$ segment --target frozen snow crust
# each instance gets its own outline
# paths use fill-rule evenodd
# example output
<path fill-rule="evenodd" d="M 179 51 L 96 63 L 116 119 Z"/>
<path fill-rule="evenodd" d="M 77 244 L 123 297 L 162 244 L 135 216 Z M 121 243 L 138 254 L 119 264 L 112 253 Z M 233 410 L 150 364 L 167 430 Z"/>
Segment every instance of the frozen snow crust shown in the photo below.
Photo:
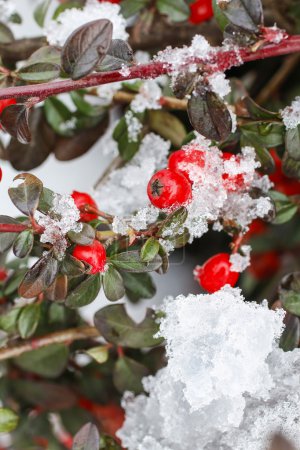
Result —
<path fill-rule="evenodd" d="M 283 329 L 283 310 L 270 311 L 265 304 L 259 305 L 254 302 L 245 302 L 240 289 L 227 287 L 211 295 L 192 295 L 166 299 L 164 303 L 165 318 L 161 322 L 160 333 L 166 338 L 168 365 L 152 377 L 144 379 L 144 387 L 149 396 L 143 395 L 136 397 L 128 393 L 124 399 L 126 418 L 124 426 L 118 433 L 124 447 L 132 450 L 266 450 L 271 433 L 281 431 L 296 444 L 296 448 L 300 448 L 300 391 L 299 387 L 300 359 L 300 350 L 284 353 L 278 346 L 278 340 Z"/>

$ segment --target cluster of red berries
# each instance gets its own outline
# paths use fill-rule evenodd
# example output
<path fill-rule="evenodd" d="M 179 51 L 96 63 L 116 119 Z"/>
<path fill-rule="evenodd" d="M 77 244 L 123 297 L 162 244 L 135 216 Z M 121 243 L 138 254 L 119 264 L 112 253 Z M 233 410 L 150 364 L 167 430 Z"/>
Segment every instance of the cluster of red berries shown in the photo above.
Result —
<path fill-rule="evenodd" d="M 197 266 L 194 271 L 195 278 L 203 288 L 209 293 L 213 293 L 219 290 L 224 286 L 228 284 L 233 287 L 237 282 L 239 277 L 239 273 L 231 270 L 230 255 L 226 253 L 220 253 L 215 255 L 209 259 L 201 266 Z"/>
<path fill-rule="evenodd" d="M 150 202 L 159 209 L 173 209 L 189 202 L 192 198 L 192 189 L 193 179 L 201 180 L 201 176 L 205 165 L 205 152 L 191 147 L 185 150 L 181 149 L 173 152 L 169 158 L 168 164 L 168 168 L 159 171 L 153 175 L 148 184 L 147 191 Z M 233 191 L 239 189 L 245 185 L 245 180 L 243 174 L 231 175 L 224 173 L 223 178 L 224 187 L 229 191 Z M 222 158 L 224 162 L 228 160 L 232 159 L 239 164 L 240 157 L 224 151 Z"/>
<path fill-rule="evenodd" d="M 95 239 L 92 244 L 86 246 L 82 245 L 76 245 L 73 250 L 72 255 L 79 260 L 83 261 L 91 266 L 90 273 L 94 274 L 105 271 L 106 257 L 106 251 L 103 245 L 99 241 Z M 76 191 L 73 190 L 72 197 L 77 207 L 80 211 L 80 220 L 83 222 L 89 222 L 93 220 L 98 218 L 98 214 L 87 212 L 84 210 L 86 206 L 97 209 L 97 204 L 89 194 Z"/>
<path fill-rule="evenodd" d="M 300 194 L 300 182 L 297 180 L 289 178 L 283 173 L 282 168 L 282 161 L 279 157 L 275 149 L 270 149 L 270 153 L 275 163 L 275 171 L 269 175 L 270 180 L 275 184 L 275 190 L 280 192 L 288 196 L 292 195 L 296 195 Z"/>

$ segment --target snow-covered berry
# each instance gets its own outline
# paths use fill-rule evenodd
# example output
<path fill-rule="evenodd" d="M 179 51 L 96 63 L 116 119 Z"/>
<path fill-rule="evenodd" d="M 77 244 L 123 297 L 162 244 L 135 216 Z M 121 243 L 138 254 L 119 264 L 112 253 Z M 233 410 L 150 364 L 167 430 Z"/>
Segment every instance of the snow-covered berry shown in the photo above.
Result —
<path fill-rule="evenodd" d="M 178 172 L 167 169 L 163 169 L 153 175 L 148 184 L 147 191 L 150 202 L 159 209 L 172 209 L 182 205 L 190 201 L 192 196 L 192 189 L 188 180 L 185 176 Z"/>
<path fill-rule="evenodd" d="M 199 150 L 189 147 L 187 150 L 181 149 L 174 152 L 170 155 L 168 165 L 169 169 L 182 173 L 191 183 L 196 180 L 200 179 L 202 170 L 205 164 L 205 153 Z"/>
<path fill-rule="evenodd" d="M 215 255 L 209 259 L 201 266 L 197 266 L 194 271 L 195 277 L 204 290 L 205 289 L 208 293 L 213 293 L 219 290 L 224 286 L 228 284 L 233 287 L 237 282 L 239 275 L 239 273 L 231 270 L 230 255 L 226 253 L 220 253 Z"/>
<path fill-rule="evenodd" d="M 73 191 L 72 195 L 73 201 L 74 199 L 75 204 L 80 211 L 80 220 L 83 222 L 89 222 L 95 219 L 97 219 L 97 214 L 90 213 L 88 212 L 84 212 L 83 210 L 86 205 L 90 206 L 94 208 L 97 208 L 97 204 L 89 194 L 76 191 Z"/>
<path fill-rule="evenodd" d="M 90 273 L 95 274 L 100 272 L 104 272 L 105 268 L 106 260 L 106 252 L 104 247 L 98 240 L 94 240 L 92 244 L 87 246 L 80 245 L 76 245 L 72 253 L 74 257 L 90 265 L 91 267 Z"/>
<path fill-rule="evenodd" d="M 227 191 L 237 191 L 235 190 L 240 189 L 244 186 L 245 182 L 244 174 L 240 173 L 225 173 L 222 175 L 223 181 L 224 187 L 225 187 Z M 228 152 L 224 152 L 222 155 L 223 162 L 230 161 L 236 166 L 236 171 L 232 172 L 236 172 L 239 170 L 238 167 L 240 163 L 240 156 Z"/>

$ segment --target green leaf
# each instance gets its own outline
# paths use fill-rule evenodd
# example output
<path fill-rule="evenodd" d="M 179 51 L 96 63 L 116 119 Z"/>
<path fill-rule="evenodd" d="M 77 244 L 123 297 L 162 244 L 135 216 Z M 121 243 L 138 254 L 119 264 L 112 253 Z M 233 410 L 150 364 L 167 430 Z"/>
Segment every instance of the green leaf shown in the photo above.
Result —
<path fill-rule="evenodd" d="M 184 230 L 178 234 L 173 236 L 167 237 L 166 240 L 170 242 L 171 242 L 175 249 L 176 248 L 181 248 L 185 246 L 189 241 L 190 237 L 190 234 L 188 228 L 184 228 Z"/>
<path fill-rule="evenodd" d="M 47 214 L 49 211 L 53 206 L 54 195 L 55 195 L 53 191 L 47 188 L 43 188 L 43 189 L 40 196 L 38 207 L 37 206 L 38 211 L 43 212 L 41 213 Z"/>
<path fill-rule="evenodd" d="M 44 377 L 51 378 L 55 378 L 62 374 L 66 367 L 68 359 L 69 351 L 67 346 L 63 344 L 50 344 L 50 345 L 25 353 L 14 359 L 14 361 L 18 366 L 24 370 Z"/>
<path fill-rule="evenodd" d="M 148 114 L 149 120 L 149 126 L 152 131 L 158 134 L 165 139 L 170 141 L 175 147 L 180 147 L 182 142 L 186 135 L 186 129 L 182 122 L 174 115 L 166 111 L 162 110 L 150 110 Z"/>
<path fill-rule="evenodd" d="M 254 102 L 254 100 L 246 94 L 245 98 L 242 94 L 242 102 L 245 106 L 247 110 L 249 117 L 255 120 L 260 120 L 264 119 L 269 120 L 273 120 L 273 121 L 281 117 L 278 115 L 280 114 L 267 110 Z"/>
<path fill-rule="evenodd" d="M 61 56 L 61 52 L 59 48 L 52 46 L 45 46 L 41 47 L 33 53 L 32 53 L 30 57 L 27 61 L 31 63 L 31 64 L 38 63 L 50 63 L 56 65 L 60 65 Z"/>
<path fill-rule="evenodd" d="M 1 232 L 0 235 L 0 254 L 5 253 L 12 245 L 18 234 L 17 233 L 13 233 Z M 0 224 L 19 224 L 21 223 L 12 218 L 8 216 L 5 216 L 1 215 L 0 218 Z"/>
<path fill-rule="evenodd" d="M 102 114 L 103 114 L 103 107 L 98 105 L 96 106 L 90 103 L 84 99 L 85 92 L 80 90 L 78 91 L 72 91 L 70 94 L 72 100 L 78 111 L 88 117 L 97 117 Z"/>
<path fill-rule="evenodd" d="M 142 261 L 139 251 L 130 251 L 126 252 L 113 255 L 110 259 L 110 262 L 116 267 L 124 271 L 131 272 L 139 273 L 150 272 L 157 270 L 161 266 L 162 262 L 161 257 L 158 255 L 155 256 L 152 261 L 148 262 Z"/>
<path fill-rule="evenodd" d="M 75 436 L 73 442 L 72 450 L 99 450 L 100 444 L 100 436 L 97 427 L 93 423 L 88 423 L 81 428 Z"/>
<path fill-rule="evenodd" d="M 103 286 L 104 292 L 108 300 L 112 301 L 116 301 L 122 298 L 125 294 L 125 289 L 122 277 L 120 273 L 112 266 L 110 265 L 108 269 L 105 273 L 103 277 Z"/>
<path fill-rule="evenodd" d="M 138 324 L 131 319 L 128 315 L 123 304 L 116 304 L 107 306 L 98 311 L 94 316 L 95 325 L 106 340 L 116 345 L 120 345 L 126 347 L 135 348 L 152 347 L 161 343 L 162 339 L 158 338 L 154 338 L 159 329 L 153 310 L 147 309 L 145 319 Z"/>
<path fill-rule="evenodd" d="M 287 313 L 284 318 L 284 322 L 285 326 L 284 330 L 280 338 L 279 347 L 285 351 L 291 351 L 298 347 L 300 336 L 300 323 L 299 318 L 291 314 Z"/>
<path fill-rule="evenodd" d="M 166 218 L 161 226 L 158 231 L 158 235 L 161 236 L 168 235 L 172 236 L 176 234 L 177 232 L 181 230 L 187 218 L 188 214 L 187 209 L 184 207 L 180 207 L 180 208 L 176 210 L 172 213 Z"/>
<path fill-rule="evenodd" d="M 149 2 L 149 0 L 123 0 L 121 3 L 121 11 L 122 15 L 126 18 L 128 18 L 136 14 L 144 8 Z"/>
<path fill-rule="evenodd" d="M 249 145 L 253 145 L 255 147 L 273 148 L 282 145 L 284 142 L 284 127 L 281 123 L 275 122 L 267 122 L 261 121 L 259 122 L 254 122 L 241 126 L 240 129 L 243 137 Z"/>
<path fill-rule="evenodd" d="M 122 275 L 127 297 L 133 302 L 137 302 L 141 299 L 150 299 L 154 296 L 156 292 L 156 288 L 150 274 L 146 273 L 133 273 L 123 272 Z"/>
<path fill-rule="evenodd" d="M 8 333 L 9 334 L 13 334 L 17 332 L 17 323 L 19 315 L 21 311 L 21 307 L 14 307 L 9 312 L 0 315 L 0 329 Z"/>
<path fill-rule="evenodd" d="M 62 12 L 63 12 L 68 9 L 76 8 L 78 9 L 82 9 L 82 5 L 80 2 L 76 1 L 69 1 L 68 3 L 64 3 L 58 6 L 55 11 L 52 17 L 53 20 L 56 20 Z"/>
<path fill-rule="evenodd" d="M 66 254 L 61 266 L 61 273 L 68 276 L 68 278 L 74 278 L 82 276 L 86 274 L 86 270 L 85 266 L 81 261 L 69 254 Z"/>
<path fill-rule="evenodd" d="M 19 419 L 17 415 L 11 410 L 7 408 L 0 408 L 0 433 L 9 433 L 11 432 L 17 427 Z"/>
<path fill-rule="evenodd" d="M 285 144 L 286 150 L 290 157 L 291 157 L 295 160 L 299 161 L 300 159 L 300 125 L 299 125 L 295 128 L 286 130 L 285 140 Z"/>
<path fill-rule="evenodd" d="M 278 225 L 285 223 L 289 221 L 294 217 L 297 212 L 298 208 L 295 204 L 291 202 L 287 196 L 279 192 L 275 191 L 270 191 L 269 194 L 275 205 L 276 214 L 275 219 L 271 222 Z"/>
<path fill-rule="evenodd" d="M 115 365 L 113 373 L 113 381 L 115 386 L 120 393 L 127 391 L 132 392 L 136 394 L 143 392 L 142 379 L 148 375 L 149 375 L 148 369 L 143 365 L 130 358 L 124 356 L 124 357 L 118 359 Z"/>
<path fill-rule="evenodd" d="M 86 223 L 82 223 L 82 230 L 78 233 L 71 231 L 68 234 L 68 236 L 72 242 L 81 245 L 86 246 L 92 244 L 95 238 L 95 232 L 94 228 L 90 225 Z"/>
<path fill-rule="evenodd" d="M 87 354 L 100 364 L 101 364 L 105 363 L 108 359 L 109 355 L 108 347 L 103 345 L 104 346 L 97 346 L 85 351 L 86 355 Z"/>
<path fill-rule="evenodd" d="M 54 131 L 63 136 L 73 136 L 73 131 L 65 127 L 65 123 L 71 120 L 73 116 L 72 112 L 65 106 L 65 104 L 55 97 L 51 97 L 46 99 L 44 103 L 44 110 L 47 121 Z"/>
<path fill-rule="evenodd" d="M 164 14 L 168 16 L 170 20 L 175 21 L 173 22 L 178 22 L 186 20 L 189 16 L 190 14 L 190 10 L 188 6 L 184 0 L 158 0 L 156 4 L 158 11 L 162 14 Z"/>
<path fill-rule="evenodd" d="M 130 46 L 127 42 L 120 39 L 113 39 L 111 43 L 110 47 L 106 55 L 97 68 L 97 71 L 111 71 L 120 69 L 124 66 L 130 66 L 133 61 L 133 51 Z"/>
<path fill-rule="evenodd" d="M 66 306 L 73 308 L 77 308 L 85 306 L 89 304 L 95 300 L 99 293 L 101 286 L 101 279 L 99 274 L 89 276 L 83 281 L 73 290 L 69 293 L 66 299 Z"/>
<path fill-rule="evenodd" d="M 230 0 L 229 2 L 226 0 L 220 0 L 218 3 L 221 10 L 231 23 L 231 24 L 235 26 L 251 32 L 258 32 L 258 25 L 262 25 L 263 21 L 263 11 L 262 7 L 261 0 Z"/>
<path fill-rule="evenodd" d="M 73 80 L 77 80 L 87 75 L 92 72 L 105 56 L 111 44 L 113 27 L 111 22 L 106 19 L 99 19 L 83 25 L 74 31 L 69 37 L 65 43 L 62 50 L 62 66 L 64 70 Z"/>
<path fill-rule="evenodd" d="M 43 185 L 39 179 L 33 175 L 24 173 L 19 175 L 14 178 L 14 180 L 24 180 L 18 187 L 9 188 L 8 192 L 11 200 L 18 209 L 23 213 L 28 216 L 33 216 L 38 206 L 41 193 L 42 193 Z"/>
<path fill-rule="evenodd" d="M 17 292 L 18 288 L 22 281 L 26 272 L 27 272 L 27 268 L 23 268 L 14 272 L 12 276 L 10 276 L 8 280 L 6 282 L 4 288 L 4 294 L 5 296 L 9 296 Z"/>
<path fill-rule="evenodd" d="M 288 312 L 297 316 L 300 316 L 300 272 L 295 272 L 285 275 L 280 283 L 279 292 L 279 298 L 283 305 L 283 306 Z"/>
<path fill-rule="evenodd" d="M 15 240 L 13 247 L 13 251 L 15 255 L 19 258 L 24 258 L 29 255 L 33 247 L 34 242 L 34 238 L 32 230 L 25 230 L 19 234 Z"/>
<path fill-rule="evenodd" d="M 263 171 L 263 172 L 268 174 L 273 172 L 275 169 L 275 164 L 274 160 L 268 150 L 264 148 L 260 147 L 256 147 L 255 149 L 256 153 L 256 156 L 261 165 L 260 167 Z"/>
<path fill-rule="evenodd" d="M 9 27 L 5 25 L 6 24 L 0 22 L 0 44 L 7 44 L 12 43 L 15 39 L 13 34 Z"/>
<path fill-rule="evenodd" d="M 24 81 L 32 83 L 41 83 L 50 81 L 58 78 L 60 74 L 60 66 L 57 64 L 42 62 L 37 62 L 37 63 L 26 65 L 19 69 L 16 73 L 18 78 Z"/>
<path fill-rule="evenodd" d="M 25 298 L 31 298 L 35 297 L 41 293 L 50 286 L 53 282 L 57 274 L 59 269 L 59 265 L 57 260 L 53 257 L 52 252 L 48 252 L 48 253 L 40 258 L 31 269 L 29 269 L 19 287 L 19 295 Z"/>
<path fill-rule="evenodd" d="M 218 25 L 223 32 L 224 30 L 229 23 L 229 21 L 222 11 L 219 5 L 218 4 L 218 0 L 213 0 L 213 5 L 214 17 Z"/>
<path fill-rule="evenodd" d="M 283 172 L 287 177 L 300 179 L 300 161 L 297 160 L 291 157 L 287 151 L 286 151 L 283 158 L 282 163 L 282 170 Z"/>
<path fill-rule="evenodd" d="M 31 304 L 26 306 L 22 309 L 18 318 L 18 327 L 20 335 L 23 339 L 25 339 L 33 335 L 38 325 L 40 317 L 40 305 L 36 304 Z"/>
<path fill-rule="evenodd" d="M 158 253 L 159 251 L 159 243 L 154 237 L 150 237 L 145 243 L 142 248 L 141 251 L 141 257 L 142 261 L 147 262 L 149 262 L 153 260 Z"/>
<path fill-rule="evenodd" d="M 113 139 L 118 143 L 118 147 L 119 153 L 121 157 L 124 161 L 130 161 L 137 152 L 140 146 L 142 136 L 141 132 L 136 141 L 130 140 L 128 132 L 128 128 L 124 116 L 119 121 L 114 130 L 113 135 Z"/>
<path fill-rule="evenodd" d="M 34 18 L 37 24 L 42 28 L 44 27 L 45 18 L 48 10 L 51 3 L 51 0 L 43 0 L 42 2 L 38 4 L 34 11 Z"/>

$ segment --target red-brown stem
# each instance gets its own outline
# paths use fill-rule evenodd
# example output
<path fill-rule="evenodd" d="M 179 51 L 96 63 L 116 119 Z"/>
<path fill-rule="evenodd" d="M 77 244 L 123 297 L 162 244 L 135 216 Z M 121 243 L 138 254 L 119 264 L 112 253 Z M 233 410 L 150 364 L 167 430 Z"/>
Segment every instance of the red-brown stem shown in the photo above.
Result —
<path fill-rule="evenodd" d="M 110 83 L 124 81 L 139 78 L 146 79 L 151 78 L 155 78 L 168 73 L 171 69 L 170 65 L 157 61 L 146 64 L 133 66 L 128 69 L 128 73 L 125 77 L 120 71 L 114 71 L 103 73 L 95 73 L 77 81 L 69 80 L 34 85 L 18 86 L 0 89 L 0 99 L 38 97 L 41 101 L 51 96 L 79 89 L 92 87 Z M 220 49 L 211 59 L 209 63 L 213 71 L 219 70 L 224 71 L 240 64 L 246 62 L 300 52 L 300 35 L 295 35 L 283 40 L 277 44 L 269 44 L 255 51 L 251 49 L 241 49 L 237 52 L 233 50 L 226 50 Z M 187 65 L 191 63 L 204 63 L 200 57 L 186 62 Z M 205 68 L 209 71 L 209 66 Z"/>
<path fill-rule="evenodd" d="M 23 231 L 28 229 L 28 225 L 16 224 L 1 224 L 0 222 L 0 232 L 6 232 L 19 233 Z"/>
<path fill-rule="evenodd" d="M 119 358 L 123 358 L 124 356 L 124 351 L 122 347 L 121 346 L 117 346 L 117 351 Z"/>
<path fill-rule="evenodd" d="M 237 253 L 242 243 L 244 238 L 244 234 L 239 234 L 234 240 L 232 243 L 232 252 L 233 254 Z"/>

